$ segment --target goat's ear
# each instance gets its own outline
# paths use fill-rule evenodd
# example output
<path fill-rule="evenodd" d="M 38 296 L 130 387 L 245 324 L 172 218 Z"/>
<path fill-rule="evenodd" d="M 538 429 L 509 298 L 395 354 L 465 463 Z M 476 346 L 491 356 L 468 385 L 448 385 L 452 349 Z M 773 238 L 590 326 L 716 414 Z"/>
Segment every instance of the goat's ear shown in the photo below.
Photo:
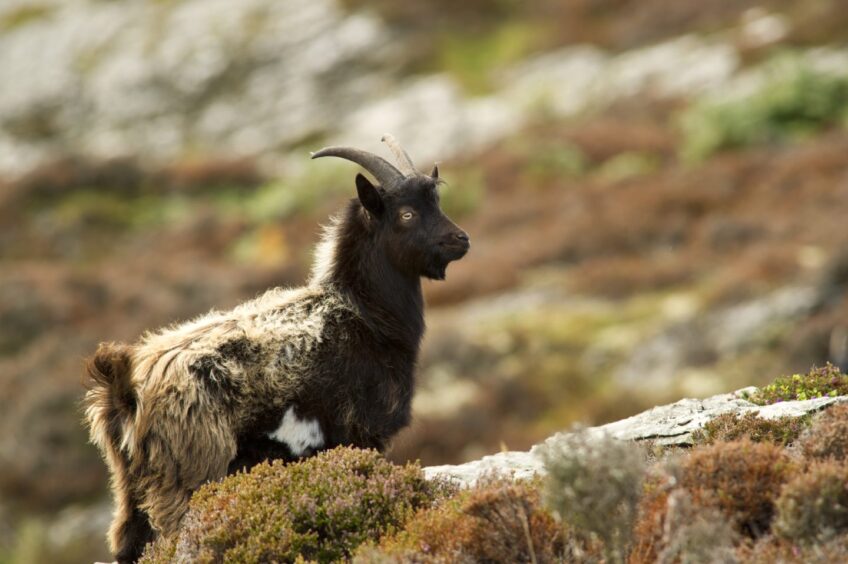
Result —
<path fill-rule="evenodd" d="M 372 214 L 379 217 L 382 213 L 384 208 L 384 203 L 377 189 L 366 177 L 361 174 L 357 174 L 355 181 L 359 200 L 365 209 Z"/>

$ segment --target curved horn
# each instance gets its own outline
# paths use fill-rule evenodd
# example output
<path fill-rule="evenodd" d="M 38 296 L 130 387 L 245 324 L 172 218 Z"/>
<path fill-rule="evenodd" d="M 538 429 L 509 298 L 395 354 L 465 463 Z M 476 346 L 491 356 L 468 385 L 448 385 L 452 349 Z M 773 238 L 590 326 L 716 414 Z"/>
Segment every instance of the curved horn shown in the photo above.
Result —
<path fill-rule="evenodd" d="M 356 163 L 375 176 L 378 182 L 384 187 L 388 188 L 398 181 L 403 179 L 404 175 L 396 168 L 383 158 L 365 151 L 349 147 L 334 146 L 325 148 L 311 154 L 312 159 L 329 156 L 342 158 Z"/>
<path fill-rule="evenodd" d="M 397 161 L 401 171 L 406 176 L 415 176 L 420 174 L 416 169 L 409 155 L 399 144 L 395 138 L 390 134 L 385 134 L 380 141 L 385 142 L 394 155 Z"/>

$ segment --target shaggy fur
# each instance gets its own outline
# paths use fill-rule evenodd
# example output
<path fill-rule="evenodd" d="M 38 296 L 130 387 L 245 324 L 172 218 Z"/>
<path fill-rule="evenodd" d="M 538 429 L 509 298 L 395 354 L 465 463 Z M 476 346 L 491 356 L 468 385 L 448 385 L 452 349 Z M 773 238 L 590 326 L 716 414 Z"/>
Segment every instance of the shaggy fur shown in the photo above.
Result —
<path fill-rule="evenodd" d="M 119 563 L 137 561 L 145 545 L 158 534 L 170 535 L 177 530 L 193 491 L 203 484 L 272 457 L 293 460 L 322 448 L 346 445 L 384 449 L 389 439 L 409 421 L 416 359 L 424 327 L 420 276 L 441 278 L 448 263 L 461 257 L 468 250 L 468 237 L 439 211 L 435 179 L 422 176 L 409 178 L 394 191 L 376 187 L 358 174 L 359 199 L 352 200 L 340 218 L 333 221 L 318 251 L 310 285 L 295 290 L 275 289 L 228 312 L 212 312 L 193 321 L 145 336 L 137 345 L 103 343 L 87 365 L 91 385 L 85 400 L 92 441 L 100 448 L 113 476 L 111 484 L 117 508 L 108 539 Z"/>

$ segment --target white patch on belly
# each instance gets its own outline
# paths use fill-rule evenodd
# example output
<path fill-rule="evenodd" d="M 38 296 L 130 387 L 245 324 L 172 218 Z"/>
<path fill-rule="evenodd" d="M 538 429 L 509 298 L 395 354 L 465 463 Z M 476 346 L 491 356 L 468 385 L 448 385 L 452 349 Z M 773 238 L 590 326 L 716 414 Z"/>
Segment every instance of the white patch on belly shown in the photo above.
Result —
<path fill-rule="evenodd" d="M 294 407 L 289 407 L 285 413 L 279 427 L 273 432 L 268 434 L 269 437 L 287 445 L 295 456 L 299 456 L 305 453 L 308 449 L 321 447 L 324 443 L 324 437 L 318 421 L 314 419 L 301 419 L 294 413 Z"/>

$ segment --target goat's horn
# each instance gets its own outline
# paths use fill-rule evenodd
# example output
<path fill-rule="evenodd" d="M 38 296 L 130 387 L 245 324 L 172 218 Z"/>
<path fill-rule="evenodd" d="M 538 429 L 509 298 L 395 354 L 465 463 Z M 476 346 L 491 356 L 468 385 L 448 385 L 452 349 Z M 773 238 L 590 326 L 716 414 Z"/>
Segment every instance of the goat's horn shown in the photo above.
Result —
<path fill-rule="evenodd" d="M 348 147 L 327 147 L 311 154 L 312 159 L 329 156 L 342 158 L 357 163 L 369 172 L 374 175 L 377 180 L 383 187 L 387 188 L 402 180 L 404 176 L 400 171 L 387 161 L 381 157 L 365 151 Z"/>
<path fill-rule="evenodd" d="M 416 176 L 420 174 L 416 169 L 408 153 L 402 148 L 394 137 L 390 134 L 385 134 L 380 141 L 385 142 L 394 155 L 398 163 L 401 172 L 406 176 Z"/>

